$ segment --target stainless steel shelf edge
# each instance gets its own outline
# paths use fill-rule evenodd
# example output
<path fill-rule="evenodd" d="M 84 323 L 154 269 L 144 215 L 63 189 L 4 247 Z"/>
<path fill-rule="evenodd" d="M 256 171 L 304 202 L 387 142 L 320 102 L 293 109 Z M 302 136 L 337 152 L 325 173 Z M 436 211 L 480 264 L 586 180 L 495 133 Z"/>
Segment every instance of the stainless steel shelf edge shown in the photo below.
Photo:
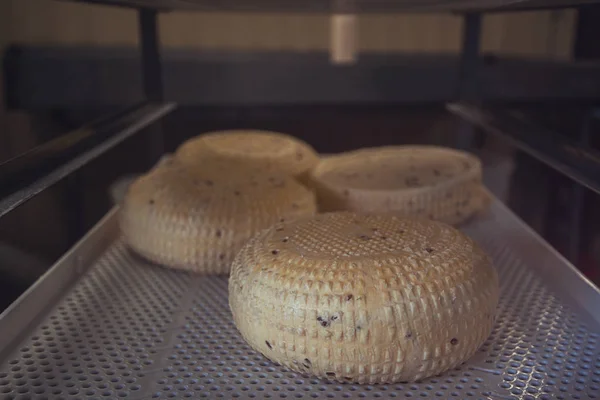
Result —
<path fill-rule="evenodd" d="M 577 144 L 566 137 L 539 126 L 520 113 L 500 108 L 485 108 L 468 104 L 458 103 L 449 103 L 446 107 L 450 112 L 481 128 L 487 132 L 500 136 L 521 150 L 597 193 L 600 193 L 600 154 L 591 148 Z"/>
<path fill-rule="evenodd" d="M 557 292 L 562 294 L 565 301 L 572 302 L 576 307 L 586 311 L 588 317 L 600 328 L 600 289 L 537 233 L 509 209 L 505 204 L 496 200 L 492 206 L 495 213 L 501 217 L 497 219 L 496 225 L 500 225 L 506 234 L 507 245 L 521 256 L 523 262 L 539 273 L 541 278 Z M 488 196 L 493 197 L 489 191 Z"/>
<path fill-rule="evenodd" d="M 123 120 L 126 121 L 117 133 L 95 146 L 67 161 L 31 183 L 0 199 L 0 216 L 4 215 L 41 192 L 64 178 L 134 134 L 156 121 L 174 109 L 177 105 L 173 103 L 168 103 L 164 104 L 156 105 L 149 104 L 141 109 L 133 111 L 136 117 L 133 121 L 129 121 L 130 115 L 124 116 Z"/>
<path fill-rule="evenodd" d="M 4 358 L 11 349 L 18 341 L 23 339 L 23 335 L 38 322 L 40 316 L 66 293 L 73 283 L 86 272 L 92 266 L 94 261 L 108 248 L 118 234 L 118 228 L 116 216 L 118 210 L 114 208 L 103 218 L 72 248 L 62 257 L 10 306 L 0 314 L 0 359 Z"/>
<path fill-rule="evenodd" d="M 600 314 L 593 308 L 600 303 L 598 290 L 502 204 L 494 200 L 488 213 L 472 220 L 460 228 L 480 243 L 492 257 L 500 275 L 501 297 L 493 332 L 475 357 L 459 368 L 416 384 L 372 385 L 339 384 L 294 373 L 270 362 L 247 345 L 236 330 L 228 308 L 226 277 L 196 275 L 174 271 L 151 264 L 130 252 L 118 235 L 116 208 L 47 274 L 0 318 L 0 348 L 4 349 L 0 359 L 0 397 L 10 399 L 62 398 L 67 399 L 125 398 L 134 400 L 180 398 L 315 398 L 342 399 L 416 397 L 423 398 L 526 399 L 555 400 L 600 398 Z"/>

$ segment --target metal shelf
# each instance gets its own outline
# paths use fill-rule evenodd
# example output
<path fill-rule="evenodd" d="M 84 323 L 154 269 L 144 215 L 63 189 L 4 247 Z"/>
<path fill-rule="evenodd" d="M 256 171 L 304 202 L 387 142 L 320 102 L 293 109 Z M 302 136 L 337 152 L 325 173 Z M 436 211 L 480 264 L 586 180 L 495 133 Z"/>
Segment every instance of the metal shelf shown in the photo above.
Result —
<path fill-rule="evenodd" d="M 184 106 L 193 106 L 322 105 L 425 103 L 439 103 L 462 100 L 464 78 L 460 77 L 461 60 L 458 55 L 439 54 L 363 54 L 356 65 L 340 67 L 330 64 L 327 53 L 261 52 L 239 52 L 228 54 L 204 51 L 173 49 L 163 51 L 163 74 L 165 98 Z M 13 46 L 7 51 L 4 59 L 7 79 L 6 106 L 26 110 L 87 107 L 121 107 L 143 99 L 138 53 L 135 48 L 92 48 L 49 46 Z M 475 60 L 480 68 L 469 76 L 478 78 L 469 93 L 482 101 L 531 103 L 585 100 L 591 103 L 600 94 L 600 63 L 561 62 L 549 60 L 530 60 L 507 57 L 485 56 Z"/>
<path fill-rule="evenodd" d="M 0 392 L 7 398 L 146 398 L 329 398 L 338 399 L 412 397 L 426 398 L 523 399 L 584 399 L 600 397 L 600 292 L 499 202 L 494 201 L 488 214 L 467 224 L 463 230 L 482 244 L 493 258 L 501 280 L 501 297 L 496 324 L 491 336 L 476 356 L 460 368 L 417 384 L 373 385 L 338 384 L 296 374 L 270 362 L 245 344 L 232 322 L 228 306 L 226 277 L 207 277 L 178 272 L 150 264 L 129 252 L 120 239 L 115 209 L 79 244 L 0 317 Z"/>
<path fill-rule="evenodd" d="M 142 260 L 127 249 L 120 238 L 115 209 L 0 316 L 0 397 L 9 399 L 66 398 L 126 398 L 137 400 L 152 398 L 365 398 L 392 397 L 504 399 L 583 399 L 600 397 L 600 293 L 596 287 L 497 200 L 493 202 L 489 213 L 464 226 L 464 231 L 483 245 L 496 262 L 501 282 L 501 300 L 494 332 L 475 357 L 460 368 L 418 384 L 362 386 L 321 381 L 285 370 L 248 348 L 234 327 L 227 304 L 227 278 L 197 276 L 165 269 Z M 328 0 L 287 1 L 283 0 L 223 0 L 70 0 L 82 2 L 138 8 L 143 73 L 142 80 L 145 98 L 159 104 L 164 98 L 157 26 L 157 12 L 170 10 L 292 12 L 467 12 L 463 37 L 463 54 L 460 67 L 461 99 L 477 101 L 479 59 L 480 12 L 573 7 L 600 2 L 596 0 Z M 108 139 L 59 165 L 49 174 L 11 194 L 0 203 L 2 215 L 174 108 L 174 104 L 156 105 L 121 125 Z M 478 120 L 490 130 L 502 133 L 525 125 L 495 114 Z M 157 129 L 153 148 L 162 153 L 161 134 Z M 571 174 L 583 182 L 591 176 Z"/>
<path fill-rule="evenodd" d="M 470 123 L 481 128 L 487 132 L 503 137 L 516 147 L 550 166 L 584 186 L 600 194 L 600 155 L 597 151 L 549 130 L 541 127 L 521 112 L 500 107 L 483 107 L 461 103 L 452 103 L 447 106 L 449 111 L 463 118 Z"/>
<path fill-rule="evenodd" d="M 318 13 L 341 12 L 371 13 L 388 12 L 487 12 L 518 11 L 538 9 L 567 8 L 599 3 L 599 0 L 309 0 L 305 1 L 273 0 L 157 0 L 65 0 L 72 1 L 126 7 L 154 9 L 165 11 L 177 10 L 182 11 L 238 11 L 261 12 L 303 12 Z"/>
<path fill-rule="evenodd" d="M 92 123 L 49 142 L 43 144 L 22 155 L 0 164 L 0 217 L 77 170 L 92 160 L 157 120 L 175 108 L 175 104 L 144 104 Z"/>

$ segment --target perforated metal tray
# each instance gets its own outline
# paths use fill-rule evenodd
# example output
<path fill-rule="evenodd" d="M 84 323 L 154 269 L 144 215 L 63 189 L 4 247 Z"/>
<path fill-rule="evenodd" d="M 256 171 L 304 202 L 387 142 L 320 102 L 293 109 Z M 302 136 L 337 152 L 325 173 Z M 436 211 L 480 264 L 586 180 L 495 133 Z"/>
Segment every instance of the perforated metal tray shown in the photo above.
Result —
<path fill-rule="evenodd" d="M 147 263 L 128 251 L 119 239 L 114 211 L 0 318 L 0 396 L 7 399 L 190 398 L 267 398 L 344 399 L 367 398 L 581 399 L 600 397 L 600 297 L 598 291 L 571 266 L 496 200 L 488 215 L 468 224 L 464 230 L 482 244 L 494 258 L 501 280 L 501 298 L 498 317 L 492 335 L 475 357 L 460 368 L 417 384 L 372 385 L 338 384 L 300 375 L 270 362 L 247 346 L 232 323 L 227 300 L 227 280 L 223 277 L 201 277 L 169 270 Z"/>

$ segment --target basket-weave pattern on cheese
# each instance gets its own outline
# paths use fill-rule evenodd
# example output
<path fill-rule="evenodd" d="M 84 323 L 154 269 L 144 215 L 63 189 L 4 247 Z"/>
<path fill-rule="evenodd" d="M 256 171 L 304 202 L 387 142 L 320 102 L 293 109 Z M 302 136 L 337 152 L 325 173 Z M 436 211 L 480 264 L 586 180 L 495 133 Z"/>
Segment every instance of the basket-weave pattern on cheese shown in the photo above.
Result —
<path fill-rule="evenodd" d="M 457 366 L 471 357 L 491 333 L 498 299 L 498 278 L 490 259 L 474 241 L 448 225 L 426 219 L 410 219 L 388 215 L 361 215 L 348 212 L 319 214 L 287 224 L 278 224 L 251 239 L 234 260 L 229 283 L 230 305 L 236 325 L 247 342 L 270 359 L 296 371 L 343 382 L 386 383 L 417 380 L 440 373 Z"/>
<path fill-rule="evenodd" d="M 200 167 L 207 157 L 217 157 L 233 163 L 240 162 L 268 170 L 277 171 L 300 178 L 305 177 L 309 170 L 318 163 L 318 155 L 307 143 L 288 135 L 274 132 L 255 130 L 230 130 L 207 133 L 188 140 L 179 147 L 176 153 L 176 158 L 183 163 Z"/>
<path fill-rule="evenodd" d="M 250 168 L 238 168 L 227 163 L 207 160 L 201 168 L 191 168 L 174 161 L 164 163 L 132 183 L 126 194 L 120 214 L 121 229 L 129 246 L 148 259 L 166 266 L 202 273 L 228 274 L 231 262 L 236 253 L 253 234 L 278 222 L 314 214 L 316 210 L 314 194 L 289 176 Z"/>
<path fill-rule="evenodd" d="M 311 183 L 316 189 L 320 208 L 324 211 L 346 210 L 362 212 L 379 212 L 394 211 L 409 215 L 416 215 L 453 224 L 461 223 L 483 209 L 489 202 L 482 185 L 482 172 L 480 159 L 467 153 L 451 149 L 431 146 L 390 146 L 386 147 L 363 149 L 324 158 L 311 174 Z"/>

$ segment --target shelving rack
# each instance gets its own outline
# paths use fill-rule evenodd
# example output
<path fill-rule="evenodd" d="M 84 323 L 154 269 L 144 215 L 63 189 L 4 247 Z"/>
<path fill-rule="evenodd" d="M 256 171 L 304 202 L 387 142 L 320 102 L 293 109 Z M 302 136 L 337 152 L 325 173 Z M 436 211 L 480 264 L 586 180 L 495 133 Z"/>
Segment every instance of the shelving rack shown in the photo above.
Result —
<path fill-rule="evenodd" d="M 136 399 L 163 398 L 392 398 L 396 397 L 506 399 L 575 399 L 600 398 L 600 291 L 497 200 L 493 202 L 490 213 L 461 228 L 481 243 L 493 257 L 502 279 L 502 297 L 495 331 L 477 355 L 461 368 L 417 384 L 360 386 L 322 381 L 292 373 L 271 363 L 245 345 L 232 324 L 227 305 L 226 279 L 221 277 L 199 277 L 155 267 L 129 253 L 120 240 L 114 209 L 45 275 L 0 316 L 0 394 L 5 398 L 125 398 Z M 478 91 L 479 45 L 482 12 L 510 11 L 583 6 L 600 1 L 534 0 L 357 0 L 353 1 L 321 0 L 294 1 L 282 0 L 91 0 L 86 2 L 138 8 L 145 102 L 74 131 L 0 165 L 0 217 L 138 131 L 155 123 L 152 144 L 156 158 L 163 152 L 162 133 L 156 122 L 177 107 L 165 99 L 158 34 L 157 17 L 159 13 L 177 10 L 291 11 L 298 12 L 456 12 L 465 15 L 458 101 L 447 106 L 448 110 L 490 133 L 508 138 L 513 144 L 600 194 L 600 159 L 590 148 L 553 136 L 511 108 L 480 104 Z"/>

